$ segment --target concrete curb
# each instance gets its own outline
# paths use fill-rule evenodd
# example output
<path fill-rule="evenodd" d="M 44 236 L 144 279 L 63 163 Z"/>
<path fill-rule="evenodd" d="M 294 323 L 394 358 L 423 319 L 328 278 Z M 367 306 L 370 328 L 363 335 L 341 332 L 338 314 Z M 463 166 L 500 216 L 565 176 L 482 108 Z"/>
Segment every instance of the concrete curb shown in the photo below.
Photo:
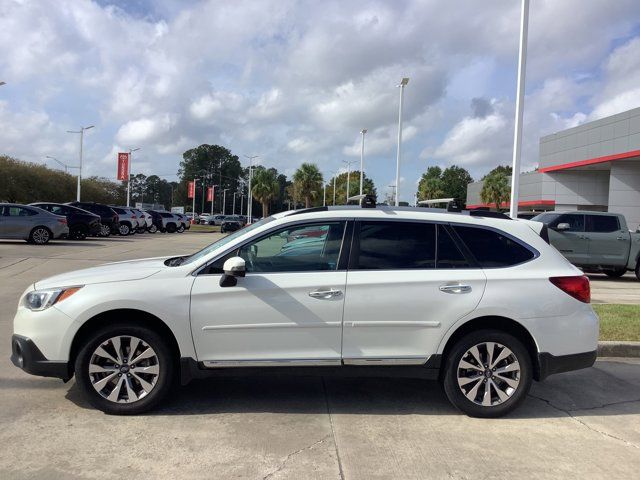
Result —
<path fill-rule="evenodd" d="M 624 341 L 598 341 L 597 357 L 640 357 L 640 342 Z"/>

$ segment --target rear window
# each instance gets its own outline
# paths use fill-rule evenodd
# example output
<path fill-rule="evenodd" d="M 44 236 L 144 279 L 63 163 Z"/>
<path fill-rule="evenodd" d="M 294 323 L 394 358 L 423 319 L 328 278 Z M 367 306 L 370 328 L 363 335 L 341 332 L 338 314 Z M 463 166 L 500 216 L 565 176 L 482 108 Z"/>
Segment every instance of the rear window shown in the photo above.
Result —
<path fill-rule="evenodd" d="M 535 256 L 533 252 L 508 236 L 501 232 L 484 228 L 460 226 L 453 226 L 455 230 L 477 261 L 480 266 L 484 268 L 496 268 L 513 266 L 531 260 Z"/>
<path fill-rule="evenodd" d="M 169 213 L 166 213 L 160 212 L 160 215 L 164 218 L 173 218 L 173 214 Z"/>
<path fill-rule="evenodd" d="M 586 231 L 591 232 L 607 233 L 616 231 L 620 229 L 619 220 L 617 216 L 607 215 L 587 215 L 587 220 Z"/>

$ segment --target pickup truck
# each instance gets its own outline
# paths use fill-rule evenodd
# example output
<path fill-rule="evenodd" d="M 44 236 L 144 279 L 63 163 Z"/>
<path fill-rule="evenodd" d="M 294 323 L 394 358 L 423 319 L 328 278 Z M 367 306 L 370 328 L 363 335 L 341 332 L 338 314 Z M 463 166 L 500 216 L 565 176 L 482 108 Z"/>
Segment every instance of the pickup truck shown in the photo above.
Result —
<path fill-rule="evenodd" d="M 531 219 L 541 222 L 547 226 L 550 243 L 558 249 L 570 262 L 587 272 L 601 272 L 613 278 L 620 277 L 630 270 L 635 272 L 636 276 L 640 281 L 640 233 L 632 232 L 628 230 L 625 217 L 621 214 L 589 211 L 571 211 L 567 212 L 545 212 Z"/>

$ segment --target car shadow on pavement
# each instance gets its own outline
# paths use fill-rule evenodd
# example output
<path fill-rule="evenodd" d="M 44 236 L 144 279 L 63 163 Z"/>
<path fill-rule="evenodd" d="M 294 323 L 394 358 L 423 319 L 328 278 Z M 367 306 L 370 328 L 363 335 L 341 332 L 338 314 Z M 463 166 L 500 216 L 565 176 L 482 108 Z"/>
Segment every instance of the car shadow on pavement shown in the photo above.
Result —
<path fill-rule="evenodd" d="M 179 388 L 158 408 L 146 415 L 192 415 L 234 413 L 276 413 L 309 414 L 315 413 L 393 415 L 454 415 L 460 413 L 449 403 L 438 381 L 402 378 L 367 378 L 264 376 L 228 376 L 193 381 L 189 385 Z M 603 416 L 640 414 L 640 381 L 631 383 L 616 377 L 599 367 L 554 376 L 541 383 L 534 382 L 529 396 L 518 409 L 506 417 L 516 419 L 598 415 Z M 82 408 L 92 408 L 83 398 L 74 383 L 67 393 L 67 398 Z M 632 374 L 637 375 L 637 366 Z M 615 405 L 625 405 L 622 409 Z"/>

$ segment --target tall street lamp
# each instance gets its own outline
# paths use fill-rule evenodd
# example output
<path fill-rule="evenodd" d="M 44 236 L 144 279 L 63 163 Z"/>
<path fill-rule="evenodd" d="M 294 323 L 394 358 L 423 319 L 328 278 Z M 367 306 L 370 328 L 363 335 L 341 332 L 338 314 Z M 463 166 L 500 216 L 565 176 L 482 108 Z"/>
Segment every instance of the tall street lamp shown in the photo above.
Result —
<path fill-rule="evenodd" d="M 336 179 L 338 174 L 338 170 L 337 170 L 333 172 L 333 204 L 335 207 L 336 201 Z"/>
<path fill-rule="evenodd" d="M 360 132 L 362 137 L 361 144 L 360 168 L 360 183 L 359 194 L 362 195 L 363 193 L 364 161 L 364 154 L 365 134 L 367 133 L 367 129 L 364 129 Z"/>
<path fill-rule="evenodd" d="M 236 196 L 240 194 L 240 192 L 234 192 L 233 195 L 233 202 L 232 215 L 235 215 L 236 203 Z"/>
<path fill-rule="evenodd" d="M 92 125 L 87 127 L 83 127 L 78 131 L 67 131 L 67 133 L 79 133 L 80 135 L 79 163 L 78 171 L 77 186 L 77 201 L 79 202 L 81 198 L 81 180 L 82 176 L 83 156 L 83 141 L 84 131 L 95 127 Z"/>
<path fill-rule="evenodd" d="M 247 222 L 252 224 L 252 217 L 251 219 L 252 211 L 252 194 L 251 190 L 253 165 L 253 159 L 258 158 L 258 155 L 251 156 L 245 155 L 245 157 L 249 159 L 250 163 L 249 168 L 249 175 L 248 192 L 247 215 Z"/>
<path fill-rule="evenodd" d="M 129 148 L 128 174 L 127 189 L 127 202 L 126 206 L 129 207 L 130 205 L 130 189 L 131 175 L 132 153 L 141 149 L 140 147 L 135 147 L 137 148 Z"/>
<path fill-rule="evenodd" d="M 223 190 L 223 210 L 222 214 L 225 215 L 226 213 L 226 191 L 231 190 L 229 189 L 228 188 Z"/>
<path fill-rule="evenodd" d="M 356 161 L 350 160 L 351 161 L 343 160 L 343 161 L 347 166 L 347 177 L 346 194 L 345 205 L 348 204 L 349 193 L 350 187 L 350 165 Z"/>
<path fill-rule="evenodd" d="M 397 154 L 396 177 L 396 185 L 395 202 L 395 206 L 399 206 L 399 194 L 400 172 L 401 153 L 402 133 L 402 116 L 403 108 L 404 90 L 410 79 L 404 76 L 398 86 L 400 89 L 399 114 L 398 127 L 398 137 Z"/>
<path fill-rule="evenodd" d="M 514 130 L 514 146 L 513 150 L 510 213 L 511 218 L 517 218 L 519 198 L 519 180 L 521 160 L 522 129 L 525 86 L 526 61 L 528 29 L 529 0 L 522 0 L 520 38 L 518 68 L 516 108 L 516 114 Z"/>
<path fill-rule="evenodd" d="M 80 167 L 69 165 L 68 165 L 60 161 L 56 158 L 52 156 L 47 156 L 45 157 L 53 160 L 64 167 L 65 169 L 65 173 L 68 173 L 68 169 L 71 168 L 78 168 Z"/>
<path fill-rule="evenodd" d="M 193 183 L 193 194 L 192 213 L 192 223 L 195 223 L 195 204 L 196 190 L 198 178 L 194 178 Z"/>

